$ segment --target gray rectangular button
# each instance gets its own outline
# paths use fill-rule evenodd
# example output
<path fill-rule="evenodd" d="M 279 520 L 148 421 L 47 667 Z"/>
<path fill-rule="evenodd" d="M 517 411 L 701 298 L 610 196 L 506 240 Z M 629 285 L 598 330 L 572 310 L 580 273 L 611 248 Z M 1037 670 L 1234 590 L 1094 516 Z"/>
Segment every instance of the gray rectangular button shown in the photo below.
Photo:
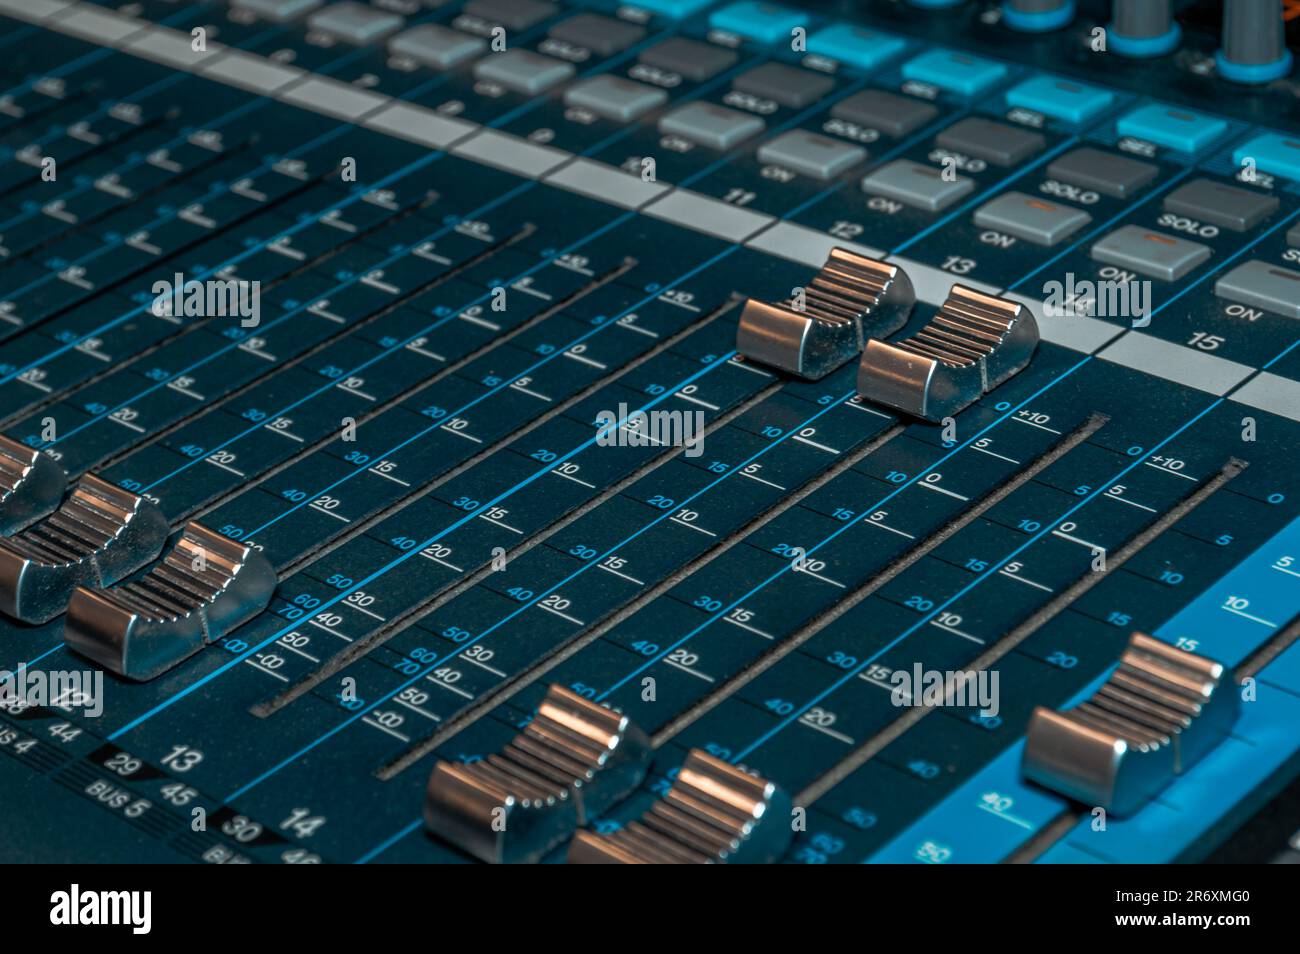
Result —
<path fill-rule="evenodd" d="M 345 2 L 332 5 L 309 16 L 307 22 L 308 28 L 329 34 L 345 42 L 357 45 L 364 45 L 378 40 L 401 29 L 405 24 L 404 18 L 396 14 L 387 13 L 357 2 Z"/>
<path fill-rule="evenodd" d="M 940 147 L 978 158 L 1002 167 L 1012 166 L 1043 150 L 1046 146 L 1046 139 L 1039 133 L 980 118 L 973 117 L 958 122 L 944 130 L 937 136 L 936 141 Z"/>
<path fill-rule="evenodd" d="M 1287 232 L 1286 239 L 1287 243 L 1293 247 L 1300 248 L 1300 224 L 1296 224 Z"/>
<path fill-rule="evenodd" d="M 1238 232 L 1243 232 L 1253 227 L 1273 213 L 1280 205 L 1278 198 L 1207 179 L 1197 179 L 1180 187 L 1166 197 L 1163 204 L 1166 211 L 1190 217 Z"/>
<path fill-rule="evenodd" d="M 232 0 L 232 7 L 252 13 L 260 19 L 272 22 L 281 23 L 295 19 L 319 7 L 324 0 Z"/>
<path fill-rule="evenodd" d="M 388 51 L 395 56 L 406 57 L 418 63 L 440 70 L 450 69 L 478 55 L 488 47 L 484 39 L 466 34 L 436 24 L 426 24 L 412 28 L 388 39 Z"/>
<path fill-rule="evenodd" d="M 508 31 L 520 31 L 525 30 L 558 12 L 559 8 L 554 4 L 540 0 L 470 0 L 464 7 L 465 13 L 505 27 Z"/>
<path fill-rule="evenodd" d="M 1088 224 L 1092 220 L 1089 214 L 1079 209 L 1018 192 L 1008 192 L 983 205 L 974 215 L 974 223 L 980 227 L 995 229 L 1042 246 L 1053 246 Z"/>
<path fill-rule="evenodd" d="M 1151 277 L 1171 282 L 1180 278 L 1211 257 L 1211 250 L 1208 246 L 1130 225 L 1126 226 L 1107 236 L 1092 247 L 1091 256 L 1094 260 L 1132 270 Z"/>
<path fill-rule="evenodd" d="M 939 113 L 938 108 L 919 100 L 879 90 L 867 90 L 848 97 L 833 106 L 832 117 L 878 130 L 896 138 L 905 136 L 933 120 Z"/>
<path fill-rule="evenodd" d="M 958 175 L 951 181 L 945 180 L 938 169 L 907 160 L 895 160 L 863 178 L 861 185 L 864 191 L 894 199 L 908 206 L 932 212 L 940 211 L 974 190 L 975 181 Z"/>
<path fill-rule="evenodd" d="M 605 118 L 625 123 L 637 118 L 667 101 L 667 93 L 663 90 L 619 77 L 607 74 L 593 77 L 578 82 L 565 92 L 564 100 L 567 105 L 586 109 Z"/>
<path fill-rule="evenodd" d="M 657 45 L 640 54 L 639 61 L 654 68 L 678 74 L 692 81 L 700 82 L 708 79 L 732 66 L 739 57 L 735 52 L 707 43 L 681 37 L 675 37 Z"/>
<path fill-rule="evenodd" d="M 630 47 L 645 35 L 645 27 L 604 16 L 584 13 L 573 16 L 550 28 L 549 36 L 560 41 L 588 49 L 600 56 L 609 56 Z"/>
<path fill-rule="evenodd" d="M 574 74 L 575 68 L 571 64 L 522 49 L 510 49 L 504 52 L 490 54 L 477 62 L 474 67 L 474 76 L 478 79 L 497 83 L 513 91 L 530 95 L 536 95 L 566 80 Z"/>
<path fill-rule="evenodd" d="M 818 100 L 835 87 L 834 81 L 826 75 L 777 63 L 767 63 L 742 74 L 733 81 L 733 89 L 770 100 L 794 108 L 801 108 Z"/>
<path fill-rule="evenodd" d="M 1159 169 L 1156 165 L 1117 155 L 1093 148 L 1083 147 L 1072 151 L 1051 163 L 1047 169 L 1047 174 L 1054 179 L 1117 198 L 1127 198 L 1148 184 L 1157 176 Z"/>
<path fill-rule="evenodd" d="M 692 142 L 719 150 L 726 150 L 763 131 L 765 124 L 761 118 L 710 103 L 692 102 L 668 113 L 659 120 L 658 127 L 660 132 L 680 136 Z"/>
<path fill-rule="evenodd" d="M 1291 271 L 1261 260 L 1251 260 L 1235 268 L 1217 281 L 1215 287 L 1216 296 L 1235 302 L 1300 320 L 1300 272 Z"/>
<path fill-rule="evenodd" d="M 796 129 L 785 133 L 759 148 L 757 155 L 760 162 L 782 166 L 804 175 L 823 181 L 833 178 L 864 161 L 868 155 L 866 149 L 805 130 Z"/>

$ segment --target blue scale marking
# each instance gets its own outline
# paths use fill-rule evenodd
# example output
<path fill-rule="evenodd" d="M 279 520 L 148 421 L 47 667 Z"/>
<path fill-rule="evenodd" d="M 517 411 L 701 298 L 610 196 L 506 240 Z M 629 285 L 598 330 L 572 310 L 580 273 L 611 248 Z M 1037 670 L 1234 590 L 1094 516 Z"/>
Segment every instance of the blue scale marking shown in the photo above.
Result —
<path fill-rule="evenodd" d="M 1092 832 L 1090 815 L 1072 833 L 1038 859 L 1045 863 L 1077 861 L 1079 854 L 1109 861 L 1170 862 L 1218 823 L 1223 812 L 1244 797 L 1300 748 L 1292 727 L 1300 723 L 1300 647 L 1299 643 L 1262 670 L 1258 701 L 1245 703 L 1233 736 L 1159 796 L 1159 801 L 1130 819 L 1108 819 L 1106 832 Z M 961 787 L 868 860 L 883 863 L 925 861 L 938 849 L 950 861 L 991 862 L 1006 857 L 1071 804 L 1057 794 L 1024 782 L 1019 775 L 1024 744 L 1021 740 L 998 756 Z M 1197 640 L 1196 651 L 1234 666 L 1277 631 L 1257 621 L 1291 620 L 1300 610 L 1300 576 L 1291 576 L 1278 564 L 1288 557 L 1300 563 L 1300 520 L 1296 519 L 1155 631 L 1165 641 Z M 1073 707 L 1091 696 L 1110 674 L 1108 670 L 1066 704 Z M 1232 598 L 1246 603 L 1231 610 L 1225 605 Z"/>

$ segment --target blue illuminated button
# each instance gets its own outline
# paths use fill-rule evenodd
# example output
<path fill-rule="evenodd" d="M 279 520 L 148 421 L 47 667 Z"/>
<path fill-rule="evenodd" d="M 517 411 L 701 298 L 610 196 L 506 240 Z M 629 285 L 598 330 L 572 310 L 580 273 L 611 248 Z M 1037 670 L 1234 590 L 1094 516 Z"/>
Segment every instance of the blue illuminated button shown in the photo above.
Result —
<path fill-rule="evenodd" d="M 1049 76 L 1041 76 L 1026 81 L 1012 88 L 1007 94 L 1007 101 L 1012 105 L 1037 111 L 1054 118 L 1080 124 L 1090 119 L 1110 106 L 1114 99 L 1113 93 L 1103 89 Z"/>
<path fill-rule="evenodd" d="M 906 42 L 901 38 L 871 30 L 844 24 L 838 24 L 818 31 L 808 41 L 809 52 L 841 61 L 852 66 L 864 69 L 874 69 L 901 52 L 906 46 Z"/>
<path fill-rule="evenodd" d="M 675 19 L 683 19 L 710 5 L 714 0 L 636 0 L 636 6 L 649 11 Z"/>
<path fill-rule="evenodd" d="M 1153 104 L 1133 111 L 1119 120 L 1118 129 L 1121 135 L 1137 137 L 1165 147 L 1185 152 L 1196 152 L 1209 145 L 1227 130 L 1227 121 L 1182 109 Z"/>
<path fill-rule="evenodd" d="M 1286 178 L 1300 181 L 1300 137 L 1287 137 L 1269 132 L 1251 139 L 1236 149 L 1234 153 L 1234 160 L 1238 166 L 1242 166 L 1247 158 L 1253 159 L 1258 169 L 1268 173 L 1282 176 Z"/>
<path fill-rule="evenodd" d="M 805 26 L 808 20 L 807 15 L 799 11 L 773 4 L 744 0 L 727 6 L 713 13 L 709 21 L 712 27 L 765 43 L 775 43 L 782 40 L 789 41 L 793 28 Z"/>
<path fill-rule="evenodd" d="M 935 50 L 921 54 L 904 64 L 902 72 L 906 78 L 932 84 L 946 90 L 968 96 L 977 95 L 996 83 L 1006 75 L 1008 69 L 1000 63 L 962 53 L 943 50 Z"/>

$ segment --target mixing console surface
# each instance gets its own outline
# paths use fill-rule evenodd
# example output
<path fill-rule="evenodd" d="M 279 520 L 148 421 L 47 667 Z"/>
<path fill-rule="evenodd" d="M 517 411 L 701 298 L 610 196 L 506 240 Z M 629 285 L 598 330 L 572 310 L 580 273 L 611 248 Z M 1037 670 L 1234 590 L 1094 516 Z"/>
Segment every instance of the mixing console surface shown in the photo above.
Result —
<path fill-rule="evenodd" d="M 1300 42 L 1300 4 L 927 0 L 781 5 L 745 0 L 0 0 L 0 679 L 0 856 L 9 861 L 400 862 L 1175 862 L 1211 858 L 1263 811 L 1300 825 L 1300 479 L 1300 83 L 1287 48 Z M 1252 847 L 1267 862 L 1287 845 Z"/>

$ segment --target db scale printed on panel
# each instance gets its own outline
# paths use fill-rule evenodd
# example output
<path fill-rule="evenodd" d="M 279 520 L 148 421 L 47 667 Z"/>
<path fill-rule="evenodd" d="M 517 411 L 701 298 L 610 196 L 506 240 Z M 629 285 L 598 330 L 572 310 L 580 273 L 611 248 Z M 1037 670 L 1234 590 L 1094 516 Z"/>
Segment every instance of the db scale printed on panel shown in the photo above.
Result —
<path fill-rule="evenodd" d="M 784 5 L 746 0 L 0 0 L 0 860 L 18 863 L 1155 863 L 1300 861 L 1300 70 L 1300 3 L 1280 0 L 872 0 Z M 95 923 L 75 883 L 50 912 L 53 923 Z"/>

